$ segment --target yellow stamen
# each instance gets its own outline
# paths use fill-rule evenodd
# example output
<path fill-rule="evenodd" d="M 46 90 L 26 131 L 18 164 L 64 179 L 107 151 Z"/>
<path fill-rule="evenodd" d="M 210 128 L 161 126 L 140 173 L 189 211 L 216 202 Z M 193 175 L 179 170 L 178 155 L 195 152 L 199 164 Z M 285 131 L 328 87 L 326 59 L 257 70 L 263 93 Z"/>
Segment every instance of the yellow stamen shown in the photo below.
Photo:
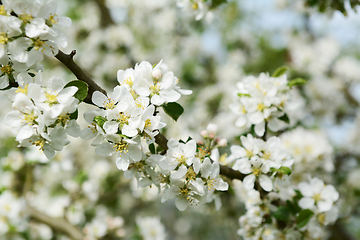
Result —
<path fill-rule="evenodd" d="M 261 172 L 260 168 L 253 168 L 253 173 L 257 178 L 259 176 Z"/>
<path fill-rule="evenodd" d="M 179 164 L 186 164 L 186 162 L 187 158 L 183 155 L 181 155 L 175 159 L 179 162 L 181 163 Z"/>
<path fill-rule="evenodd" d="M 44 43 L 46 42 L 39 39 L 36 39 L 33 43 L 35 49 L 39 51 L 41 49 L 42 52 L 43 50 L 43 45 L 47 45 Z"/>
<path fill-rule="evenodd" d="M 191 9 L 197 10 L 199 6 L 198 5 L 197 3 L 193 3 L 191 7 L 193 8 Z"/>
<path fill-rule="evenodd" d="M 0 8 L 0 15 L 7 16 L 7 12 L 4 5 L 1 5 Z"/>
<path fill-rule="evenodd" d="M 8 75 L 12 73 L 14 71 L 10 65 L 3 65 L 5 66 L 1 67 L 1 72 L 7 74 Z"/>
<path fill-rule="evenodd" d="M 28 89 L 28 85 L 25 85 L 24 88 L 17 87 L 19 88 L 16 90 L 16 93 L 22 93 L 26 95 L 27 95 Z"/>
<path fill-rule="evenodd" d="M 39 117 L 37 116 L 35 116 L 34 112 L 30 112 L 32 113 L 25 113 L 24 116 L 23 122 L 24 121 L 28 124 L 32 125 L 34 121 Z"/>
<path fill-rule="evenodd" d="M 47 100 L 46 102 L 50 104 L 51 105 L 56 104 L 57 102 L 57 100 L 58 94 L 45 93 L 45 96 Z"/>
<path fill-rule="evenodd" d="M 103 106 L 106 110 L 110 109 L 114 109 L 116 105 L 114 104 L 116 103 L 115 100 L 114 100 L 110 98 L 109 97 L 108 101 L 104 101 Z"/>
<path fill-rule="evenodd" d="M 19 19 L 23 21 L 25 23 L 27 23 L 31 21 L 32 19 L 33 21 L 33 17 L 29 14 L 23 14 L 19 16 Z"/>
<path fill-rule="evenodd" d="M 262 111 L 265 107 L 263 103 L 259 103 L 257 107 L 258 112 L 259 111 Z"/>
<path fill-rule="evenodd" d="M 133 82 L 131 78 L 129 77 L 127 78 L 122 82 L 130 86 L 131 88 L 133 86 Z"/>
<path fill-rule="evenodd" d="M 0 44 L 4 45 L 8 43 L 8 38 L 6 33 L 4 32 L 2 32 L 0 36 Z"/>
<path fill-rule="evenodd" d="M 195 181 L 196 177 L 196 174 L 192 168 L 189 168 L 189 169 L 186 174 L 185 176 L 187 181 Z"/>
<path fill-rule="evenodd" d="M 145 127 L 150 127 L 151 125 L 151 120 L 149 119 L 148 118 L 145 122 Z"/>
<path fill-rule="evenodd" d="M 151 84 L 150 89 L 152 95 L 159 94 L 160 88 L 161 87 L 157 85 L 157 83 L 154 84 L 156 85 L 152 85 Z"/>
<path fill-rule="evenodd" d="M 123 153 L 127 153 L 128 151 L 127 149 L 129 144 L 125 142 L 122 141 L 117 143 L 114 146 L 114 147 L 117 153 L 118 152 Z"/>

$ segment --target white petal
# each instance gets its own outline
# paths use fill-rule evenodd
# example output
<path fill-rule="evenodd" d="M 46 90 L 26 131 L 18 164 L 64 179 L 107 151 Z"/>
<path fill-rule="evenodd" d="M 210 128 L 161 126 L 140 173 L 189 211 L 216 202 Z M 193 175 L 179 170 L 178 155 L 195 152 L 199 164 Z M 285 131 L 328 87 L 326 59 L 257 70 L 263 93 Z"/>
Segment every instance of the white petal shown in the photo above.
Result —
<path fill-rule="evenodd" d="M 304 209 L 312 209 L 314 206 L 315 202 L 312 198 L 304 197 L 302 198 L 301 198 L 299 202 L 299 206 Z"/>
<path fill-rule="evenodd" d="M 249 190 L 254 188 L 255 178 L 255 176 L 256 175 L 252 174 L 247 176 L 243 179 L 243 184 L 246 189 L 250 189 Z"/>
<path fill-rule="evenodd" d="M 259 177 L 260 186 L 261 186 L 264 190 L 269 192 L 270 191 L 273 189 L 273 185 L 272 181 L 267 175 L 261 174 Z"/>

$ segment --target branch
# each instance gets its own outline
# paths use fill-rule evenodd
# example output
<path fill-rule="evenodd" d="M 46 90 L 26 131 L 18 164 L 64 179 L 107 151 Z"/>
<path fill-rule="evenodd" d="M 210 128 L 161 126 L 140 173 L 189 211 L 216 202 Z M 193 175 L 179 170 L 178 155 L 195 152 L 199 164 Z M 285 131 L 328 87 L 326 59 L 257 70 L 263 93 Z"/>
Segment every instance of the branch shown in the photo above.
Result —
<path fill-rule="evenodd" d="M 88 84 L 89 88 L 88 94 L 86 98 L 85 97 L 84 102 L 91 104 L 93 104 L 91 100 L 93 92 L 95 91 L 99 91 L 107 95 L 106 91 L 103 89 L 90 78 L 73 60 L 73 58 L 77 51 L 73 50 L 70 54 L 66 54 L 59 50 L 58 54 L 55 57 L 67 67 L 77 78 L 78 79 L 83 81 Z"/>
<path fill-rule="evenodd" d="M 51 217 L 43 213 L 42 213 L 30 206 L 28 206 L 27 209 L 28 214 L 35 220 L 39 222 L 43 223 L 49 226 L 53 229 L 57 231 L 62 232 L 69 236 L 71 239 L 76 240 L 81 240 L 84 238 L 84 234 L 78 229 L 64 219 L 54 218 Z"/>
<path fill-rule="evenodd" d="M 115 24 L 112 18 L 111 17 L 109 10 L 106 5 L 105 2 L 105 0 L 95 0 L 95 1 L 99 8 L 101 13 L 101 27 L 105 28 L 111 25 L 113 25 Z"/>

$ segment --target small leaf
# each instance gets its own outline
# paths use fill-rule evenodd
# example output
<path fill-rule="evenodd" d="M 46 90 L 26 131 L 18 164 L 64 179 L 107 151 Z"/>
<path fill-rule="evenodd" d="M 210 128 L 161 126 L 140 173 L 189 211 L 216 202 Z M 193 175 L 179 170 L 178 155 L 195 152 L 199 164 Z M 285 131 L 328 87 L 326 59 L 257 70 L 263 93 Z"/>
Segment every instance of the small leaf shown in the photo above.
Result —
<path fill-rule="evenodd" d="M 211 8 L 215 8 L 222 4 L 227 2 L 227 0 L 212 0 Z"/>
<path fill-rule="evenodd" d="M 70 119 L 74 119 L 77 120 L 78 118 L 78 109 L 75 110 L 77 111 L 75 111 L 69 115 Z"/>
<path fill-rule="evenodd" d="M 249 94 L 241 93 L 236 94 L 240 97 L 251 97 L 251 95 Z"/>
<path fill-rule="evenodd" d="M 102 128 L 104 124 L 107 120 L 105 117 L 99 116 L 95 116 L 93 120 L 94 122 Z"/>
<path fill-rule="evenodd" d="M 279 77 L 286 73 L 289 69 L 287 66 L 282 66 L 278 68 L 277 68 L 272 75 L 272 77 L 275 77 L 273 78 Z"/>
<path fill-rule="evenodd" d="M 277 210 L 277 211 L 272 213 L 272 214 L 277 220 L 286 221 L 289 219 L 290 214 L 289 210 L 285 207 L 284 206 L 280 206 Z"/>
<path fill-rule="evenodd" d="M 292 171 L 291 170 L 290 168 L 283 166 L 281 166 L 278 170 L 278 171 L 284 173 L 282 174 L 290 175 Z"/>
<path fill-rule="evenodd" d="M 290 120 L 287 114 L 285 113 L 284 115 L 278 118 L 279 120 L 283 121 L 288 124 L 290 123 Z"/>
<path fill-rule="evenodd" d="M 80 102 L 84 100 L 86 97 L 88 93 L 88 84 L 82 81 L 78 80 L 74 80 L 66 84 L 64 88 L 72 86 L 76 86 L 78 89 L 76 93 L 74 95 L 75 98 L 79 99 Z"/>
<path fill-rule="evenodd" d="M 306 80 L 302 78 L 295 78 L 297 79 L 290 80 L 287 85 L 291 88 L 295 86 L 298 86 L 303 85 L 307 83 L 307 80 Z"/>
<path fill-rule="evenodd" d="M 291 214 L 295 215 L 297 214 L 299 210 L 297 206 L 289 200 L 287 200 L 286 203 L 287 207 Z"/>
<path fill-rule="evenodd" d="M 32 76 L 30 77 L 34 77 L 37 76 L 33 73 L 28 72 L 28 75 Z"/>
<path fill-rule="evenodd" d="M 296 219 L 297 227 L 298 228 L 300 229 L 301 228 L 305 226 L 306 226 L 306 225 L 314 214 L 314 212 L 312 212 L 312 211 L 308 209 L 303 209 L 305 210 L 302 210 L 299 214 Z"/>
<path fill-rule="evenodd" d="M 168 115 L 176 121 L 184 111 L 183 107 L 179 104 L 175 102 L 169 102 L 171 103 L 166 103 L 162 105 L 162 107 L 167 115 Z"/>
<path fill-rule="evenodd" d="M 149 149 L 152 154 L 155 154 L 155 147 L 154 143 L 150 143 L 152 144 L 149 144 Z"/>

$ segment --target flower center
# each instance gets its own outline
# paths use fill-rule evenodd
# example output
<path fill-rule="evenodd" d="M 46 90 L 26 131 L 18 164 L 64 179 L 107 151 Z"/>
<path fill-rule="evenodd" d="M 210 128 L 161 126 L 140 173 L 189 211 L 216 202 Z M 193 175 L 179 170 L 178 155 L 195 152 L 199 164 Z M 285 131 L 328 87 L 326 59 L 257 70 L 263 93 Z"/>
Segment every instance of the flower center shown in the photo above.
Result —
<path fill-rule="evenodd" d="M 314 199 L 316 203 L 320 200 L 321 200 L 321 196 L 318 192 L 317 194 L 314 194 L 313 199 Z"/>
<path fill-rule="evenodd" d="M 25 23 L 29 23 L 32 19 L 33 21 L 33 19 L 32 15 L 28 14 L 23 14 L 19 16 L 19 19 L 23 21 Z"/>
<path fill-rule="evenodd" d="M 35 49 L 39 51 L 42 47 L 43 49 L 43 45 L 47 45 L 45 43 L 45 41 L 38 39 L 36 39 L 33 43 Z"/>
<path fill-rule="evenodd" d="M 148 118 L 145 122 L 145 127 L 150 127 L 151 125 L 151 120 L 149 119 Z"/>
<path fill-rule="evenodd" d="M 128 151 L 127 149 L 129 144 L 125 142 L 121 141 L 121 142 L 116 143 L 114 147 L 117 153 L 118 152 L 123 153 L 127 153 Z"/>
<path fill-rule="evenodd" d="M 34 121 L 39 117 L 37 116 L 35 116 L 34 112 L 30 112 L 32 113 L 25 113 L 24 116 L 23 122 L 24 121 L 28 124 L 32 125 Z"/>
<path fill-rule="evenodd" d="M 7 12 L 3 4 L 2 6 L 1 4 L 0 9 L 0 15 L 2 15 L 6 16 L 7 14 Z"/>
<path fill-rule="evenodd" d="M 175 159 L 181 164 L 186 164 L 186 162 L 187 158 L 183 155 L 181 155 Z"/>
<path fill-rule="evenodd" d="M 260 168 L 253 168 L 253 173 L 257 178 L 259 176 L 261 172 Z"/>
<path fill-rule="evenodd" d="M 122 113 L 121 113 L 117 116 L 119 116 L 117 119 L 117 120 L 120 124 L 121 125 L 127 124 L 127 125 L 129 124 L 128 121 L 130 117 L 129 115 L 126 115 Z"/>
<path fill-rule="evenodd" d="M 131 78 L 129 77 L 127 78 L 122 82 L 124 83 L 131 87 L 133 86 L 133 82 Z"/>
<path fill-rule="evenodd" d="M 187 181 L 194 181 L 196 178 L 196 174 L 192 168 L 189 168 L 189 169 L 186 174 L 185 176 Z"/>
<path fill-rule="evenodd" d="M 17 87 L 19 88 L 16 90 L 16 93 L 22 93 L 26 95 L 27 95 L 28 89 L 28 85 L 25 85 L 24 88 Z"/>
<path fill-rule="evenodd" d="M 152 95 L 159 94 L 160 88 L 156 82 L 155 84 L 150 86 L 150 90 Z"/>
<path fill-rule="evenodd" d="M 263 103 L 259 103 L 257 107 L 258 112 L 259 111 L 262 111 L 265 107 Z"/>
<path fill-rule="evenodd" d="M 2 32 L 0 36 L 0 44 L 4 45 L 8 43 L 8 38 L 6 33 L 4 32 Z"/>
<path fill-rule="evenodd" d="M 115 104 L 116 104 L 115 100 L 114 100 L 110 98 L 109 98 L 107 102 L 105 100 L 103 104 L 103 105 L 106 110 L 110 109 L 114 109 L 115 108 Z"/>
<path fill-rule="evenodd" d="M 57 102 L 57 100 L 58 94 L 45 93 L 45 98 L 46 96 L 47 102 L 51 105 L 58 103 Z"/>
<path fill-rule="evenodd" d="M 10 65 L 3 65 L 5 66 L 1 67 L 1 72 L 7 74 L 7 75 L 11 74 L 14 70 L 12 69 Z"/>

